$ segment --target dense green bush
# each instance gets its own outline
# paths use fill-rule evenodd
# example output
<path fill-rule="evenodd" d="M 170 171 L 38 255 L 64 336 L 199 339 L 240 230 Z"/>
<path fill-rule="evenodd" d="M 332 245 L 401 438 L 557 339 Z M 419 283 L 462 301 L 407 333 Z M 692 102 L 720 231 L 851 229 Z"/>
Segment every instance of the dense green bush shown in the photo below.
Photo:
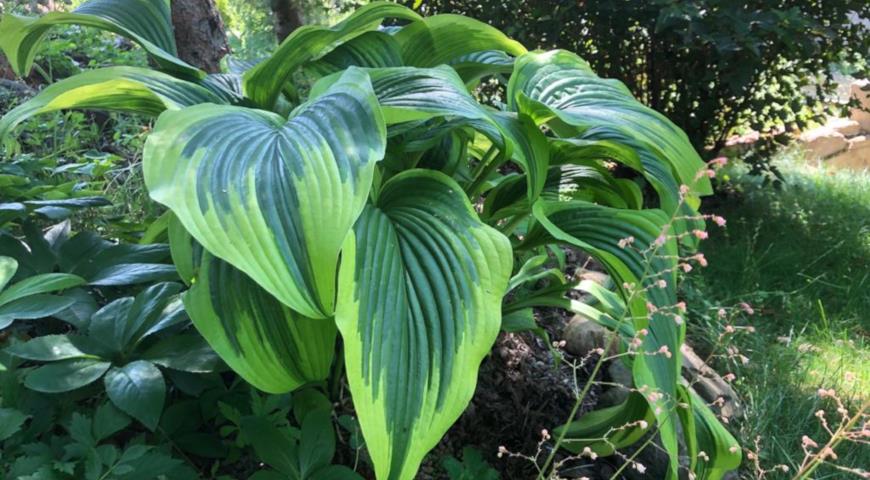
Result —
<path fill-rule="evenodd" d="M 510 0 L 407 0 L 407 4 L 419 4 L 423 13 L 461 13 L 486 21 L 530 47 L 568 49 L 582 55 L 600 75 L 621 79 L 640 101 L 664 113 L 687 133 L 696 149 L 712 146 L 714 151 L 722 147 L 735 127 L 747 127 L 766 133 L 781 127 L 802 127 L 834 107 L 826 103 L 836 88 L 832 75 L 838 71 L 866 77 L 870 52 L 870 28 L 850 21 L 850 14 L 870 20 L 870 3 L 862 0 L 756 0 L 746 1 L 720 0 L 674 1 L 593 0 L 572 2 Z"/>

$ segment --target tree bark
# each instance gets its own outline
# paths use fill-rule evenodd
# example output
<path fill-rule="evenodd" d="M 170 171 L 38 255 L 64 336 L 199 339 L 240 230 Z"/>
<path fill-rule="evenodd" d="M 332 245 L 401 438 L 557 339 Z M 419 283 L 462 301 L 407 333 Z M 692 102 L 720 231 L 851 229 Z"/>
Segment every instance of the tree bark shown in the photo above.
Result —
<path fill-rule="evenodd" d="M 192 65 L 211 73 L 220 72 L 220 61 L 229 51 L 223 22 L 213 0 L 172 0 L 171 5 L 172 20 L 179 58 Z"/>
<path fill-rule="evenodd" d="M 4 54 L 0 51 L 0 79 L 15 80 L 17 77 L 12 69 L 12 68 Z"/>
<path fill-rule="evenodd" d="M 295 30 L 304 24 L 304 21 L 301 9 L 295 0 L 271 0 L 271 6 L 273 14 L 273 19 L 274 27 L 278 42 L 281 42 Z"/>

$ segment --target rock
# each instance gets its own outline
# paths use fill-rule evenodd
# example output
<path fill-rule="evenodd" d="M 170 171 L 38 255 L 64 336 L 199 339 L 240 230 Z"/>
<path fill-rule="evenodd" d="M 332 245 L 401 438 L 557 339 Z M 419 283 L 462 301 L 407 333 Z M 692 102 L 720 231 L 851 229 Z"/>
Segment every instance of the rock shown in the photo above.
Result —
<path fill-rule="evenodd" d="M 580 315 L 575 315 L 566 326 L 563 331 L 562 338 L 566 343 L 565 349 L 570 353 L 581 358 L 590 354 L 593 350 L 605 347 L 605 342 L 608 337 L 612 338 L 607 353 L 609 355 L 615 354 L 618 350 L 619 340 L 617 334 L 608 330 L 587 317 Z"/>
<path fill-rule="evenodd" d="M 858 136 L 849 140 L 847 150 L 825 161 L 825 163 L 833 168 L 854 170 L 858 171 L 866 169 L 870 169 L 870 139 L 866 136 Z"/>
<path fill-rule="evenodd" d="M 827 122 L 825 126 L 841 134 L 846 137 L 850 137 L 861 134 L 862 129 L 861 124 L 855 120 L 844 118 L 832 118 Z"/>
<path fill-rule="evenodd" d="M 850 112 L 850 119 L 858 122 L 862 130 L 866 132 L 870 132 L 870 112 L 864 111 L 857 108 L 852 108 Z"/>
<path fill-rule="evenodd" d="M 835 154 L 844 150 L 848 147 L 848 143 L 844 135 L 828 127 L 821 127 L 803 133 L 800 138 L 808 152 L 810 156 L 825 158 Z"/>
<path fill-rule="evenodd" d="M 607 273 L 591 270 L 581 270 L 576 273 L 577 280 L 588 280 L 592 282 L 596 283 L 606 288 L 610 285 L 610 277 Z"/>
<path fill-rule="evenodd" d="M 851 83 L 850 88 L 851 96 L 857 99 L 861 107 L 866 110 L 870 110 L 870 80 L 866 79 L 858 80 Z"/>
<path fill-rule="evenodd" d="M 850 118 L 854 121 L 858 122 L 863 131 L 870 132 L 870 80 L 855 80 L 850 86 L 850 96 L 858 101 L 858 106 L 851 109 L 850 114 Z"/>
<path fill-rule="evenodd" d="M 720 397 L 723 402 L 720 406 L 720 414 L 729 418 L 743 417 L 743 410 L 736 393 L 729 383 L 727 382 L 702 360 L 688 345 L 684 344 L 681 350 L 683 354 L 683 361 L 682 374 L 699 396 L 709 403 L 717 402 Z"/>
<path fill-rule="evenodd" d="M 633 378 L 632 373 L 628 367 L 619 359 L 610 362 L 607 369 L 610 385 L 608 389 L 603 392 L 599 398 L 599 407 L 605 407 L 617 405 L 623 403 L 627 398 L 633 385 Z"/>

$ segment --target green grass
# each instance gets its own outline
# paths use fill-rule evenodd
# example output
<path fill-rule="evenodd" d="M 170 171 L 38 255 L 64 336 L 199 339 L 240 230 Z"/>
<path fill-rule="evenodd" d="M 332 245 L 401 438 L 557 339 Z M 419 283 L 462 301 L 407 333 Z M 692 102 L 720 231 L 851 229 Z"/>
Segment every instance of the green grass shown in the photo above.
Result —
<path fill-rule="evenodd" d="M 870 397 L 870 173 L 830 172 L 802 165 L 794 152 L 776 160 L 787 179 L 782 189 L 773 189 L 738 169 L 728 170 L 730 193 L 704 206 L 707 213 L 718 213 L 727 219 L 727 229 L 714 229 L 702 248 L 711 265 L 685 283 L 686 296 L 694 301 L 698 320 L 689 333 L 691 342 L 709 350 L 722 327 L 709 312 L 718 304 L 726 306 L 746 301 L 757 311 L 745 320 L 756 328 L 756 334 L 740 334 L 733 342 L 750 361 L 746 364 L 723 358 L 716 367 L 720 372 L 731 371 L 738 376 L 735 386 L 744 400 L 746 419 L 731 423 L 744 446 L 750 446 L 760 436 L 762 465 L 788 464 L 792 474 L 802 459 L 801 436 L 808 435 L 821 444 L 827 439 L 813 413 L 826 406 L 832 416 L 831 403 L 820 400 L 815 392 L 820 388 L 835 388 L 853 408 Z M 870 447 L 851 444 L 838 447 L 838 465 L 868 469 Z M 850 475 L 827 466 L 817 471 L 814 478 L 844 478 Z"/>

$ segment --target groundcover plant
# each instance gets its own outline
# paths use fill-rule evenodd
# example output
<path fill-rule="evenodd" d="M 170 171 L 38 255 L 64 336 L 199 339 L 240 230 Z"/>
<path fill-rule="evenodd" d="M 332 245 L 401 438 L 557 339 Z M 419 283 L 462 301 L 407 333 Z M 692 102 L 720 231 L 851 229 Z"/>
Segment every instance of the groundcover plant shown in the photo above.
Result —
<path fill-rule="evenodd" d="M 157 118 L 144 150 L 143 173 L 151 197 L 171 210 L 170 235 L 173 261 L 189 288 L 183 303 L 194 324 L 224 361 L 248 382 L 265 392 L 284 392 L 343 373 L 332 365 L 342 363 L 368 450 L 379 479 L 413 479 L 422 460 L 464 410 L 474 392 L 478 367 L 498 336 L 507 286 L 527 279 L 536 259 L 558 244 L 581 248 L 601 263 L 615 281 L 625 312 L 606 323 L 618 333 L 638 391 L 623 404 L 576 419 L 565 435 L 590 428 L 620 429 L 619 440 L 578 438 L 564 444 L 608 454 L 655 431 L 670 457 L 670 478 L 677 478 L 681 434 L 695 478 L 717 478 L 740 462 L 739 448 L 706 406 L 679 383 L 685 324 L 668 313 L 676 303 L 677 270 L 702 226 L 694 209 L 711 190 L 705 165 L 680 128 L 634 99 L 621 82 L 599 78 L 581 58 L 567 51 L 531 52 L 489 25 L 458 15 L 421 16 L 397 4 L 367 4 L 333 27 L 305 26 L 292 33 L 272 55 L 248 69 L 209 75 L 176 58 L 168 0 L 92 0 L 70 13 L 50 13 L 38 18 L 7 15 L 0 25 L 0 45 L 18 74 L 27 72 L 47 31 L 55 25 L 78 24 L 107 30 L 129 38 L 151 54 L 153 69 L 119 66 L 93 70 L 56 82 L 0 119 L 0 137 L 29 116 L 61 109 L 107 109 L 149 114 Z M 519 300 L 524 308 L 561 303 L 570 284 Z M 496 99 L 484 104 L 473 94 L 482 80 L 502 87 Z"/>

